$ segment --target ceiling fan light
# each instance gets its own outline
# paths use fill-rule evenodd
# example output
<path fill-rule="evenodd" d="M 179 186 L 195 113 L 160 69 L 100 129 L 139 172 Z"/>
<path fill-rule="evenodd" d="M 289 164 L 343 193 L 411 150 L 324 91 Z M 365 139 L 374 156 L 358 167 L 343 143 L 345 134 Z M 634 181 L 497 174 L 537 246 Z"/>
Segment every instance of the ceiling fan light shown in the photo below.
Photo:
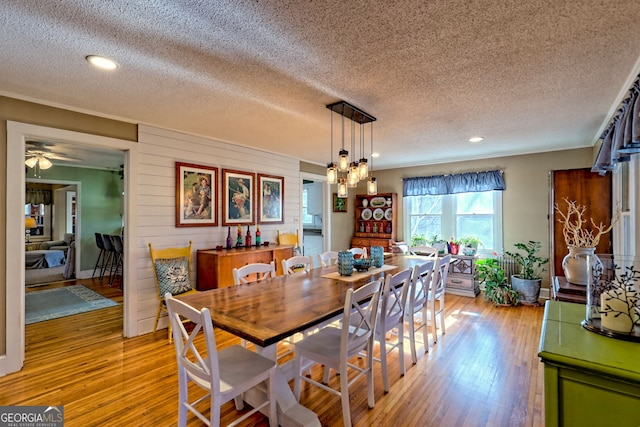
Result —
<path fill-rule="evenodd" d="M 25 160 L 25 165 L 30 168 L 34 168 L 38 161 L 38 158 L 36 157 L 30 157 Z"/>
<path fill-rule="evenodd" d="M 39 167 L 44 170 L 48 169 L 52 167 L 52 164 L 50 160 L 45 157 L 40 157 L 39 160 Z"/>

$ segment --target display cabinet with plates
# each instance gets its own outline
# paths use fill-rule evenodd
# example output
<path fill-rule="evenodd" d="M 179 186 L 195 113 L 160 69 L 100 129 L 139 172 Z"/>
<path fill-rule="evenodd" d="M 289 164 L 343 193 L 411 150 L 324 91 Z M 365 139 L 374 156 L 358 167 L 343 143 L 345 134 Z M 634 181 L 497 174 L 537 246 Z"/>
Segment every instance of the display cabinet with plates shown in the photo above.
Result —
<path fill-rule="evenodd" d="M 366 247 L 368 251 L 371 246 L 382 246 L 385 251 L 390 251 L 391 240 L 396 240 L 397 228 L 397 193 L 380 193 L 374 196 L 363 194 L 356 195 L 355 202 L 355 226 L 354 235 L 351 242 L 351 247 Z"/>

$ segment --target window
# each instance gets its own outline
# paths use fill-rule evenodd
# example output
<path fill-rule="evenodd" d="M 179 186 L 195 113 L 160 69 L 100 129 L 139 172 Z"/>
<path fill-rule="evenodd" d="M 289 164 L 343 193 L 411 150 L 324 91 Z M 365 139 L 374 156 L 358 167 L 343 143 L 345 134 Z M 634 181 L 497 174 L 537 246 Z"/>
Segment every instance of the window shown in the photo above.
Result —
<path fill-rule="evenodd" d="M 308 189 L 304 187 L 302 195 L 302 210 L 303 224 L 312 225 L 313 223 L 313 215 L 309 214 L 308 211 Z"/>
<path fill-rule="evenodd" d="M 480 253 L 502 252 L 502 191 L 485 191 L 444 195 L 404 196 L 405 227 L 404 234 L 409 245 L 415 237 L 423 237 L 428 241 L 435 236 L 447 241 L 452 236 L 459 238 L 472 235 L 477 237 L 481 240 L 483 245 L 479 249 Z"/>

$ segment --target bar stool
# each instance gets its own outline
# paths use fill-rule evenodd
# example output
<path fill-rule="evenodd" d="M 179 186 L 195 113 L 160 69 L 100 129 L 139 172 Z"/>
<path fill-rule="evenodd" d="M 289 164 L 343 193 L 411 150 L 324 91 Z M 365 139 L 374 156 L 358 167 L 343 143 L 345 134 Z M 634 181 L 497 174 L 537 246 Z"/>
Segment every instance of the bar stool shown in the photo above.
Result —
<path fill-rule="evenodd" d="M 112 235 L 111 238 L 115 251 L 114 255 L 115 257 L 115 266 L 112 271 L 110 279 L 109 286 L 113 286 L 116 276 L 120 275 L 120 288 L 123 289 L 123 256 L 124 254 L 123 241 L 120 235 Z"/>
<path fill-rule="evenodd" d="M 103 268 L 101 272 L 100 281 L 104 279 L 105 272 L 108 268 L 111 277 L 111 271 L 113 267 L 116 255 L 115 247 L 114 246 L 110 235 L 106 234 L 102 234 L 103 245 L 105 252 L 105 262 L 103 262 Z"/>
<path fill-rule="evenodd" d="M 91 278 L 95 278 L 94 277 L 99 265 L 100 267 L 100 272 L 99 276 L 101 281 L 103 274 L 104 267 L 104 263 L 106 255 L 102 234 L 97 232 L 95 234 L 95 239 L 96 245 L 99 250 L 99 254 L 95 264 L 93 273 Z"/>

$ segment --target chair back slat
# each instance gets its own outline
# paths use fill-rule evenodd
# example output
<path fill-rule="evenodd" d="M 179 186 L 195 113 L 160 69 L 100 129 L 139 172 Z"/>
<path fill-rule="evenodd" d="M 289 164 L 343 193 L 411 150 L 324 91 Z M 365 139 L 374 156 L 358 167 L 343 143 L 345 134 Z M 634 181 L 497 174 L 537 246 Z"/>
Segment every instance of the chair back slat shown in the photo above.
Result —
<path fill-rule="evenodd" d="M 446 281 L 448 273 L 451 260 L 451 254 L 441 257 L 439 257 L 437 263 L 432 282 L 431 292 L 432 292 L 434 297 L 436 297 L 442 293 L 445 289 Z"/>
<path fill-rule="evenodd" d="M 377 315 L 382 287 L 382 279 L 377 279 L 363 286 L 355 291 L 352 289 L 348 289 L 345 297 L 345 303 L 343 313 L 341 340 L 341 356 L 345 361 L 362 350 L 369 345 L 368 351 L 372 351 L 373 343 L 373 336 L 377 319 Z"/>
<path fill-rule="evenodd" d="M 421 308 L 427 301 L 435 266 L 437 260 L 434 259 L 415 266 L 412 278 L 411 289 L 408 298 L 408 307 L 412 308 L 414 312 Z"/>
<path fill-rule="evenodd" d="M 245 284 L 253 282 L 259 282 L 269 278 L 276 277 L 275 263 L 272 260 L 269 264 L 263 263 L 256 263 L 248 264 L 242 267 L 236 268 L 232 270 L 235 285 Z"/>
<path fill-rule="evenodd" d="M 327 267 L 336 264 L 338 259 L 338 252 L 336 251 L 328 251 L 318 255 L 319 262 L 319 266 L 322 267 Z"/>
<path fill-rule="evenodd" d="M 172 297 L 170 293 L 166 293 L 165 299 L 170 318 L 178 363 L 192 380 L 197 378 L 200 382 L 210 383 L 215 394 L 219 394 L 220 381 L 214 380 L 218 371 L 218 357 L 216 349 L 216 342 L 209 310 L 205 308 L 199 311 L 183 302 Z M 188 331 L 183 322 L 186 318 L 194 325 Z"/>
<path fill-rule="evenodd" d="M 306 272 L 308 273 L 311 268 L 313 268 L 313 259 L 309 256 L 294 256 L 290 258 L 285 260 L 283 258 L 282 263 L 283 271 L 285 275 Z"/>

